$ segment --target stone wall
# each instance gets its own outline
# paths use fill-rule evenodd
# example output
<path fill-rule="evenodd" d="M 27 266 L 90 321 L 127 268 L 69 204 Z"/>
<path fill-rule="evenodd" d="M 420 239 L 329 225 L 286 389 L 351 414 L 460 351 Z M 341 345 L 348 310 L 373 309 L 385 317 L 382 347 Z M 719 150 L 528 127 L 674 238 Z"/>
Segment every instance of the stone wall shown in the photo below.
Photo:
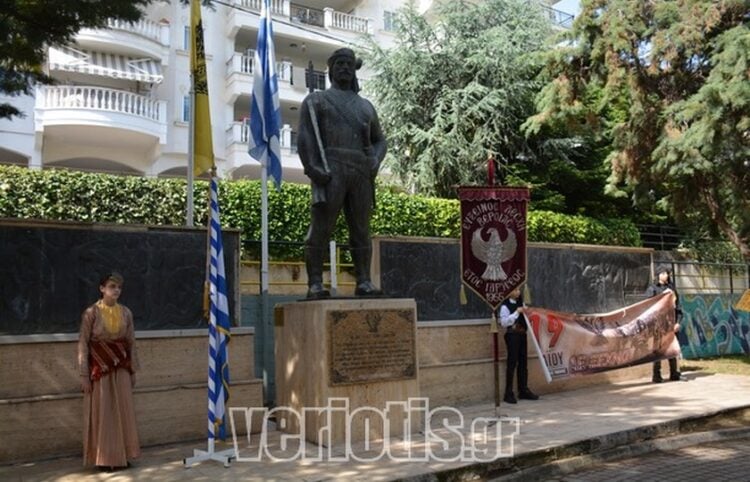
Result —
<path fill-rule="evenodd" d="M 83 397 L 81 393 L 77 368 L 77 335 L 55 335 L 0 336 L 0 418 L 3 422 L 0 428 L 0 463 L 5 463 L 82 454 Z M 207 402 L 207 370 L 208 348 L 207 330 L 136 332 L 138 354 L 141 366 L 134 392 L 136 414 L 141 445 L 145 446 L 196 439 L 196 448 L 205 447 Z M 229 406 L 262 407 L 262 383 L 254 378 L 253 330 L 248 328 L 234 328 L 229 350 L 232 387 Z"/>
<path fill-rule="evenodd" d="M 439 322 L 424 322 L 419 324 L 417 338 L 421 396 L 430 398 L 430 406 L 448 405 L 455 406 L 492 401 L 494 397 L 493 339 L 489 329 L 490 319 Z M 587 386 L 650 377 L 651 365 L 643 365 L 596 374 L 570 378 L 549 383 L 545 381 L 541 367 L 533 346 L 529 342 L 529 384 L 531 389 L 541 395 L 551 393 L 578 389 Z M 504 393 L 506 349 L 501 333 L 499 339 L 501 397 Z"/>

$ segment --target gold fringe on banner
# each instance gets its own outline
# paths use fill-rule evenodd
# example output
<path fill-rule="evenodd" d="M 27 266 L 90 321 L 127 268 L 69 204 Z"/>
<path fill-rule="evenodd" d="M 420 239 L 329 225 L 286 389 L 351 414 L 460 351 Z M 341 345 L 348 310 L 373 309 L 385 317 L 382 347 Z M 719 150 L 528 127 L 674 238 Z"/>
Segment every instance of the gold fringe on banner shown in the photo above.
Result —
<path fill-rule="evenodd" d="M 498 322 L 496 314 L 493 311 L 491 323 L 490 328 L 490 333 L 498 333 L 499 330 L 498 326 Z"/>
<path fill-rule="evenodd" d="M 461 283 L 459 295 L 459 300 L 461 305 L 466 305 L 468 302 L 466 294 L 464 285 L 462 284 Z"/>

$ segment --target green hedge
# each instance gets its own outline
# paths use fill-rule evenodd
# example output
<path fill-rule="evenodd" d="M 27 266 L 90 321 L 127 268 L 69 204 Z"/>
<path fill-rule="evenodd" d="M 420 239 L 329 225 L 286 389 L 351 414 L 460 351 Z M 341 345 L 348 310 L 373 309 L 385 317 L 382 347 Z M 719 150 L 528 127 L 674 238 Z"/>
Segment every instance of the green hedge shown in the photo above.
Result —
<path fill-rule="evenodd" d="M 186 199 L 186 181 L 181 179 L 159 179 L 86 173 L 67 170 L 33 170 L 12 166 L 0 166 L 0 217 L 164 225 L 183 225 Z M 445 237 L 459 237 L 459 201 L 423 197 L 392 192 L 388 189 L 378 189 L 377 206 L 371 224 L 373 234 Z M 633 246 L 641 245 L 636 227 L 628 220 L 599 220 L 544 211 L 531 211 L 528 216 L 529 236 L 530 241 Z M 309 223 L 309 205 L 310 193 L 309 186 L 285 183 L 281 193 L 269 188 L 269 240 L 299 242 L 304 239 Z M 244 241 L 260 239 L 260 181 L 241 180 L 220 182 L 220 201 L 223 226 L 241 230 Z M 206 181 L 197 181 L 195 187 L 196 222 L 205 226 L 207 215 L 207 189 Z M 342 215 L 337 225 L 335 236 L 338 242 L 347 243 L 346 227 Z"/>

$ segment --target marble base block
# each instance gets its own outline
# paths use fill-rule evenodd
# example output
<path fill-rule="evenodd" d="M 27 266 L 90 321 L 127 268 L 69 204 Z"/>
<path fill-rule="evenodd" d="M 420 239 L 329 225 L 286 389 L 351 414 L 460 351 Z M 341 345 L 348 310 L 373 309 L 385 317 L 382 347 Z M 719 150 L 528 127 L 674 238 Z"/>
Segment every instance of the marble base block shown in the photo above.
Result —
<path fill-rule="evenodd" d="M 279 424 L 283 431 L 302 435 L 305 440 L 328 447 L 343 442 L 353 443 L 401 435 L 421 429 L 419 413 L 419 389 L 416 330 L 416 305 L 414 299 L 334 299 L 288 303 L 277 307 L 275 326 L 276 398 Z"/>

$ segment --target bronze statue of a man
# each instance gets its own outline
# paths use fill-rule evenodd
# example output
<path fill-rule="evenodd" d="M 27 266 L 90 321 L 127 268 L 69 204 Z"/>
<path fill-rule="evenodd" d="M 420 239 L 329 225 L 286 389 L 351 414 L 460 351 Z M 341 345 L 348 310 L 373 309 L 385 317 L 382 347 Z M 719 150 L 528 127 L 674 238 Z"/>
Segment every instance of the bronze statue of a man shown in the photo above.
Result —
<path fill-rule="evenodd" d="M 331 295 L 322 284 L 323 261 L 328 250 L 327 246 L 340 212 L 343 207 L 349 231 L 349 239 L 357 283 L 355 293 L 359 296 L 369 296 L 382 294 L 370 280 L 371 245 L 369 223 L 374 203 L 374 180 L 386 152 L 386 142 L 375 110 L 371 103 L 359 96 L 356 71 L 362 64 L 351 49 L 343 48 L 335 51 L 327 61 L 332 86 L 325 91 L 310 93 L 301 104 L 298 134 L 298 151 L 306 174 L 312 181 L 311 223 L 305 242 L 305 252 L 308 281 L 308 298 L 323 298 Z"/>

